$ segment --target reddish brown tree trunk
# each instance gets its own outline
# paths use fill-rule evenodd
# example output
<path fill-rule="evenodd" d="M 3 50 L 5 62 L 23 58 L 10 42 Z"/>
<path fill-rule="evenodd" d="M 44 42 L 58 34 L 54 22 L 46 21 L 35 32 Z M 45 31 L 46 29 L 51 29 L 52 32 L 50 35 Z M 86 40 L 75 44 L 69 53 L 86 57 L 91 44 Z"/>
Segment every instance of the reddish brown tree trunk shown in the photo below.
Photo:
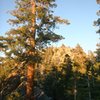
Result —
<path fill-rule="evenodd" d="M 34 88 L 33 90 L 34 86 L 34 82 L 33 84 L 34 80 L 34 66 L 36 65 L 30 64 L 27 66 L 27 80 L 26 91 L 27 99 L 25 100 L 34 100 Z M 32 99 L 32 97 L 33 97 L 33 98 Z"/>
<path fill-rule="evenodd" d="M 27 78 L 26 91 L 26 100 L 35 100 L 34 97 L 34 72 L 35 74 L 34 70 L 35 66 L 35 62 L 33 61 L 34 62 L 29 62 L 27 68 Z M 35 26 L 34 28 L 35 24 L 35 21 L 36 23 L 35 18 L 33 15 L 32 23 L 32 27 L 30 27 L 31 35 L 29 39 L 29 41 L 30 45 L 33 49 L 29 51 L 29 54 L 30 56 L 34 56 L 35 58 Z M 35 0 L 31 0 L 32 14 L 36 15 L 35 14 Z"/>

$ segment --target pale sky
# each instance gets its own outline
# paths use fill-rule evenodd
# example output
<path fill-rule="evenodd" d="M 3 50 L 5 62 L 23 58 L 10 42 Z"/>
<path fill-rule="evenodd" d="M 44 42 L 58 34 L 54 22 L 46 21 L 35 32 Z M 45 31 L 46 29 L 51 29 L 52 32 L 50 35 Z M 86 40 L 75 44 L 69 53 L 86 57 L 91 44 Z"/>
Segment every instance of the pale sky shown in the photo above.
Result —
<path fill-rule="evenodd" d="M 71 24 L 67 26 L 68 25 L 62 25 L 58 27 L 60 28 L 55 30 L 66 38 L 65 39 L 55 44 L 57 46 L 64 44 L 71 47 L 74 47 L 79 43 L 83 49 L 87 52 L 89 50 L 95 51 L 96 47 L 96 45 L 99 41 L 99 37 L 96 33 L 96 29 L 93 25 L 93 21 L 97 19 L 99 17 L 96 14 L 97 10 L 99 10 L 99 5 L 96 4 L 96 0 L 56 0 L 58 6 L 55 9 L 55 15 L 61 16 L 62 18 L 67 19 L 71 22 Z M 14 1 L 15 0 L 0 0 L 0 35 L 4 35 L 4 33 L 8 31 L 12 26 L 10 26 L 7 22 L 8 19 L 12 17 L 11 16 L 9 13 L 6 13 L 10 10 L 14 9 L 15 6 Z"/>

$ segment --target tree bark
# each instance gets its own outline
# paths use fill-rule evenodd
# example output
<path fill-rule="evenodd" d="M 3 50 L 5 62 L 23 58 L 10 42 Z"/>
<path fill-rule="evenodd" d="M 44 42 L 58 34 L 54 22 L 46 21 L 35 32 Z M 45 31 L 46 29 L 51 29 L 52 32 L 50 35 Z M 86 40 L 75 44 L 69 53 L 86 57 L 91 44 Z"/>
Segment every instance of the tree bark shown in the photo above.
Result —
<path fill-rule="evenodd" d="M 26 91 L 26 100 L 35 100 L 34 95 L 34 72 L 35 74 L 34 70 L 35 66 L 35 61 L 30 62 L 29 60 L 27 67 L 27 76 L 26 74 L 27 78 Z M 28 53 L 30 54 L 28 55 L 35 57 L 35 26 L 36 22 L 35 17 L 35 0 L 31 0 L 31 8 L 32 6 L 31 10 L 33 15 L 34 15 L 32 21 L 32 27 L 29 29 L 31 33 L 31 35 L 29 39 L 29 45 L 33 48 L 31 49 L 30 49 Z"/>
<path fill-rule="evenodd" d="M 88 90 L 89 100 L 93 100 L 91 98 L 91 92 L 90 87 L 90 83 L 88 74 L 87 73 L 87 78 Z"/>
<path fill-rule="evenodd" d="M 74 77 L 74 100 L 77 100 L 77 75 L 76 77 L 77 72 L 75 72 Z"/>
<path fill-rule="evenodd" d="M 25 100 L 34 100 L 34 88 L 33 90 L 34 86 L 34 66 L 36 65 L 30 64 L 27 66 L 27 80 L 26 89 L 26 93 L 27 99 Z M 33 97 L 33 98 L 32 99 L 32 97 Z"/>

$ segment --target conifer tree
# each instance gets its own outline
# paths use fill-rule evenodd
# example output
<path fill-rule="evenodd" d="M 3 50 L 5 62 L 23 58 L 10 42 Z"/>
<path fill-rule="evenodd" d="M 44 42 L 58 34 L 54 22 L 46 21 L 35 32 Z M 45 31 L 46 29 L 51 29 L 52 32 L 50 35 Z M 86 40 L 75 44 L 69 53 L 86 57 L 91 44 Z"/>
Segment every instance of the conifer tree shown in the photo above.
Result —
<path fill-rule="evenodd" d="M 9 23 L 14 26 L 11 30 L 7 32 L 5 37 L 0 37 L 0 44 L 3 49 L 3 50 L 5 53 L 6 58 L 10 60 L 9 61 L 13 59 L 13 60 L 18 67 L 21 64 L 25 64 L 23 65 L 27 66 L 27 77 L 26 92 L 27 100 L 34 100 L 34 95 L 32 99 L 32 95 L 34 86 L 34 71 L 35 65 L 37 61 L 38 57 L 37 56 L 37 50 L 39 50 L 41 46 L 42 47 L 47 46 L 45 45 L 51 42 L 56 42 L 59 40 L 63 39 L 63 37 L 59 35 L 58 35 L 53 31 L 57 24 L 61 24 L 64 23 L 69 24 L 68 21 L 69 20 L 64 20 L 62 19 L 58 16 L 54 16 L 53 13 L 52 8 L 54 8 L 56 7 L 55 0 L 16 0 L 16 9 L 12 11 L 11 10 L 11 15 L 15 17 L 13 19 L 9 19 Z"/>
<path fill-rule="evenodd" d="M 74 81 L 74 100 L 76 100 L 81 97 L 79 97 L 80 95 L 78 94 L 82 93 L 78 91 L 80 91 L 78 86 L 79 86 L 78 80 L 79 82 L 79 77 L 81 77 L 81 74 L 85 74 L 86 72 L 85 63 L 86 59 L 86 55 L 82 48 L 78 43 L 74 49 L 72 49 L 73 57 L 73 65 L 72 69 L 73 67 Z"/>
<path fill-rule="evenodd" d="M 99 34 L 100 37 L 100 10 L 98 10 L 97 15 L 99 18 L 95 21 L 94 22 L 94 26 L 97 26 L 98 28 L 97 32 L 95 32 Z M 97 45 L 96 56 L 97 63 L 98 62 L 100 62 L 100 41 Z M 100 0 L 96 0 L 97 3 L 100 7 Z M 99 37 L 99 39 L 100 39 L 100 38 Z"/>

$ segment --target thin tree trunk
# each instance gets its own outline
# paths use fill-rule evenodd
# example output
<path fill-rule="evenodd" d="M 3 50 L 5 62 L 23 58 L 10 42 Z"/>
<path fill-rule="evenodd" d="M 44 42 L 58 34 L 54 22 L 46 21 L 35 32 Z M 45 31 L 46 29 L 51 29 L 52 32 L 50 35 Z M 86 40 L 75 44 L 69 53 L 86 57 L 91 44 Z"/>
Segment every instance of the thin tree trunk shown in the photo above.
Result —
<path fill-rule="evenodd" d="M 88 90 L 89 100 L 91 100 L 91 95 L 90 84 L 89 77 L 87 73 L 87 78 Z"/>
<path fill-rule="evenodd" d="M 93 87 L 95 87 L 95 83 L 94 76 L 94 69 L 92 64 L 92 81 Z"/>
<path fill-rule="evenodd" d="M 75 76 L 74 83 L 74 100 L 77 100 L 77 82 L 76 73 L 75 71 L 74 78 Z"/>
<path fill-rule="evenodd" d="M 34 97 L 34 72 L 35 74 L 34 70 L 35 66 L 35 61 L 31 62 L 28 62 L 27 71 L 27 78 L 26 91 L 26 100 L 35 100 Z M 35 17 L 35 0 L 31 0 L 31 4 L 32 10 L 33 16 L 34 14 L 32 21 L 32 27 L 30 29 L 31 35 L 29 39 L 30 46 L 32 47 L 32 50 L 29 51 L 29 55 L 32 56 L 36 57 L 35 56 L 35 25 L 36 23 L 34 15 Z"/>

